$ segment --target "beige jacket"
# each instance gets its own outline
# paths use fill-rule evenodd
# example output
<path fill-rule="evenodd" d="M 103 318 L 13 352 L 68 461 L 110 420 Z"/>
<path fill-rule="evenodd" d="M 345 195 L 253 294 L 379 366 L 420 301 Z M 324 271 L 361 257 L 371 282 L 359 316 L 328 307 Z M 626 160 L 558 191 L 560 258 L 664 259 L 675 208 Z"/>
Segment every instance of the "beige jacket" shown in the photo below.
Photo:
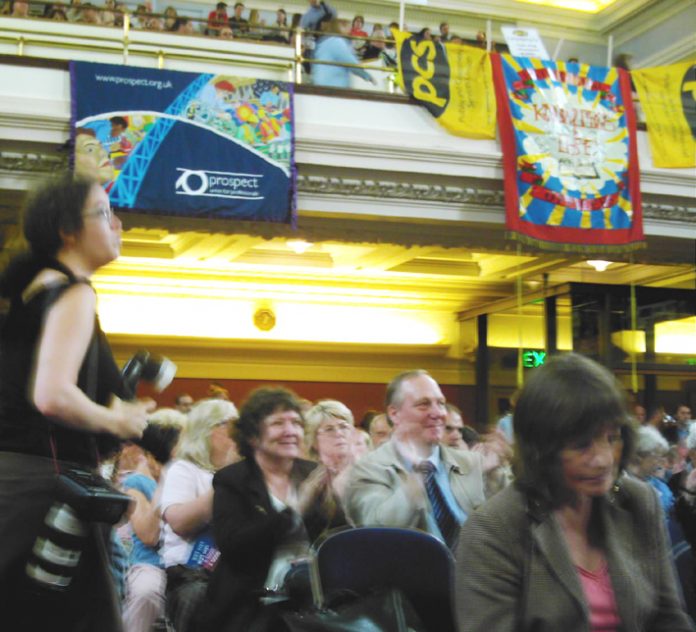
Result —
<path fill-rule="evenodd" d="M 403 483 L 409 474 L 399 455 L 393 438 L 373 452 L 366 455 L 354 465 L 349 475 L 345 495 L 345 505 L 348 517 L 357 526 L 380 526 L 417 528 L 430 532 L 427 516 L 431 510 L 426 497 L 415 503 L 409 496 Z M 477 453 L 455 450 L 440 445 L 440 457 L 448 472 L 449 483 L 454 497 L 463 511 L 470 515 L 485 499 L 481 456 Z"/>

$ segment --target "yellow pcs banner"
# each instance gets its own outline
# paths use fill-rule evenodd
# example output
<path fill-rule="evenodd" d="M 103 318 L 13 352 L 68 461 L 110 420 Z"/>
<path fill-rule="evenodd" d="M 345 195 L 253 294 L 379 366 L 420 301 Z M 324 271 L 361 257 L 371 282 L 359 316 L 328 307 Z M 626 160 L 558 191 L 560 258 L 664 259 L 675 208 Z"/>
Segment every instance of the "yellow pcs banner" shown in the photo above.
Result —
<path fill-rule="evenodd" d="M 492 77 L 490 56 L 484 49 L 449 43 L 445 45 L 394 29 L 392 33 L 397 43 L 399 74 L 399 81 L 405 92 L 425 106 L 438 121 L 452 133 L 471 138 L 495 139 L 496 105 Z"/>
<path fill-rule="evenodd" d="M 696 60 L 673 65 L 630 71 L 632 76 L 646 120 L 648 135 L 653 162 L 656 167 L 675 168 L 692 167 L 696 166 Z"/>

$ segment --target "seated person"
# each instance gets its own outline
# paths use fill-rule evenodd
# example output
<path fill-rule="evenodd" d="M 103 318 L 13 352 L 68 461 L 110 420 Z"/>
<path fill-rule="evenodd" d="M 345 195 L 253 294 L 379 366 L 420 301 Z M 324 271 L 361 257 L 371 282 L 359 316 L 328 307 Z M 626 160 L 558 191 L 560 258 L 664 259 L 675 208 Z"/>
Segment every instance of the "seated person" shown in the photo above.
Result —
<path fill-rule="evenodd" d="M 182 432 L 175 459 L 165 470 L 159 506 L 164 523 L 163 542 L 160 552 L 167 574 L 166 604 L 168 617 L 178 632 L 189 632 L 194 624 L 196 614 L 207 585 L 211 567 L 215 564 L 216 554 L 210 527 L 212 512 L 212 479 L 215 472 L 233 461 L 236 454 L 235 447 L 228 433 L 228 424 L 237 418 L 237 410 L 230 401 L 203 399 L 194 404 Z"/>
<path fill-rule="evenodd" d="M 477 452 L 457 450 L 440 445 L 444 432 L 446 414 L 445 399 L 436 381 L 426 371 L 416 370 L 403 373 L 395 377 L 387 388 L 386 402 L 387 412 L 394 425 L 392 439 L 354 464 L 349 476 L 345 496 L 347 514 L 352 523 L 361 526 L 385 526 L 418 528 L 433 534 L 453 549 L 456 545 L 460 527 L 474 510 L 485 501 L 486 476 L 499 468 L 501 456 L 494 450 Z"/>
<path fill-rule="evenodd" d="M 261 388 L 254 391 L 242 406 L 239 419 L 233 427 L 233 435 L 243 460 L 219 471 L 214 477 L 213 527 L 216 543 L 220 550 L 220 558 L 212 576 L 202 613 L 201 632 L 225 632 L 253 630 L 273 632 L 279 629 L 274 607 L 264 604 L 260 599 L 265 590 L 282 591 L 294 561 L 304 559 L 309 552 L 310 539 L 301 516 L 297 509 L 301 493 L 300 486 L 317 464 L 302 459 L 304 432 L 304 423 L 298 399 L 292 392 L 282 388 Z"/>
<path fill-rule="evenodd" d="M 125 632 L 150 632 L 155 622 L 164 615 L 166 576 L 158 551 L 160 539 L 160 516 L 155 495 L 162 468 L 170 461 L 181 430 L 186 421 L 186 416 L 173 409 L 162 408 L 151 414 L 142 438 L 137 442 L 138 455 L 135 470 L 123 479 L 121 486 L 135 501 L 135 508 L 128 522 L 132 532 L 128 571 L 126 577 L 126 595 L 123 608 L 123 622 Z"/>
<path fill-rule="evenodd" d="M 342 499 L 348 472 L 355 459 L 353 449 L 353 434 L 355 430 L 352 413 L 344 404 L 335 400 L 321 400 L 305 414 L 306 423 L 305 432 L 307 453 L 320 465 L 312 472 L 303 485 L 303 493 L 300 502 L 300 507 L 310 539 L 313 542 L 327 531 L 347 524 Z"/>

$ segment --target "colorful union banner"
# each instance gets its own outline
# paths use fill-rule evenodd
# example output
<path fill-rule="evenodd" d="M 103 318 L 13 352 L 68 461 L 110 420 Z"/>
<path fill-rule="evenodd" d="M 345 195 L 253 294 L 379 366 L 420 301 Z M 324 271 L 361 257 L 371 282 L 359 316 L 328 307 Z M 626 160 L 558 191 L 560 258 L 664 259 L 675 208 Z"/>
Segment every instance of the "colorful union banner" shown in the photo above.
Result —
<path fill-rule="evenodd" d="M 675 168 L 696 167 L 696 61 L 690 61 L 669 66 L 657 67 L 631 71 L 632 76 L 646 120 L 648 136 L 653 162 L 656 167 Z"/>
<path fill-rule="evenodd" d="M 392 33 L 396 40 L 400 84 L 410 96 L 425 106 L 438 121 L 452 133 L 470 138 L 495 139 L 496 106 L 491 71 L 490 55 L 484 50 L 474 47 L 449 43 L 445 45 L 394 29 Z"/>
<path fill-rule="evenodd" d="M 571 63 L 492 55 L 498 103 L 498 119 L 503 155 L 507 225 L 515 237 L 543 248 L 583 252 L 629 251 L 642 246 L 643 237 L 639 173 L 635 135 L 635 117 L 632 105 L 629 75 L 622 70 Z"/>
<path fill-rule="evenodd" d="M 178 216 L 294 222 L 293 85 L 282 82 L 224 75 L 201 74 L 71 61 L 72 113 L 72 130 L 75 152 L 75 170 L 96 176 L 106 190 L 113 205 L 118 208 Z"/>

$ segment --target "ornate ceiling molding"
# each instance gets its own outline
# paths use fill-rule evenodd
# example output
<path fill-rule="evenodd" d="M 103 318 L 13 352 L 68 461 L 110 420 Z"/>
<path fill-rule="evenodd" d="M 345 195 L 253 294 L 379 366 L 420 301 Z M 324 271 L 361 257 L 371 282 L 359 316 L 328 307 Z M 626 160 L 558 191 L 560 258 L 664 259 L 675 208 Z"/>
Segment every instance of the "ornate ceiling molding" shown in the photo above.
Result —
<path fill-rule="evenodd" d="M 344 198 L 369 198 L 373 200 L 400 200 L 443 204 L 457 206 L 465 205 L 485 209 L 491 212 L 499 213 L 504 207 L 504 191 L 480 187 L 463 187 L 417 182 L 408 182 L 310 175 L 299 174 L 297 182 L 299 193 Z M 50 174 L 68 168 L 68 154 L 52 153 L 38 153 L 0 152 L 0 173 L 5 172 L 9 174 L 33 180 L 36 175 Z M 665 221 L 696 223 L 696 202 L 692 205 L 671 205 L 643 201 L 644 218 Z"/>
<path fill-rule="evenodd" d="M 504 202 L 503 192 L 491 189 L 455 187 L 408 182 L 402 182 L 353 179 L 334 177 L 302 176 L 298 175 L 298 191 L 305 193 L 357 197 L 367 197 L 379 199 L 400 199 L 457 204 L 478 204 L 488 207 L 495 206 L 502 207 Z"/>
<path fill-rule="evenodd" d="M 0 152 L 0 171 L 17 172 L 30 174 L 43 173 L 41 174 L 53 173 L 67 168 L 69 163 L 68 155 L 63 155 L 51 153 L 28 153 Z"/>

